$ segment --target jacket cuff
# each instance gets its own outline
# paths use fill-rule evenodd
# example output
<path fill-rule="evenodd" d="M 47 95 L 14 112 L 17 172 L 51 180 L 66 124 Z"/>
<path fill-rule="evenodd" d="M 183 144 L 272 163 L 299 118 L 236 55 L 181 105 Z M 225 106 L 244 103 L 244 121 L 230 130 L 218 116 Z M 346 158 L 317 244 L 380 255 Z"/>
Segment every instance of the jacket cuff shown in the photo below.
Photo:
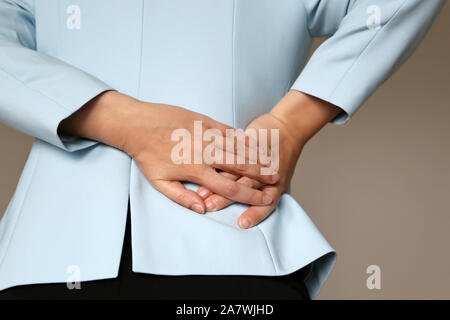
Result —
<path fill-rule="evenodd" d="M 82 91 L 77 94 L 72 94 L 64 101 L 64 105 L 58 105 L 57 112 L 55 113 L 55 117 L 51 124 L 49 140 L 48 141 L 56 146 L 65 150 L 65 151 L 72 152 L 88 148 L 99 143 L 98 141 L 95 141 L 84 138 L 65 135 L 58 132 L 59 126 L 63 120 L 69 117 L 74 113 L 81 108 L 88 102 L 105 91 L 115 90 L 102 82 L 97 80 L 98 81 L 88 81 L 90 82 Z"/>
<path fill-rule="evenodd" d="M 83 72 L 75 72 L 71 74 L 70 81 L 62 78 L 60 83 L 64 83 L 64 85 L 57 85 L 47 86 L 41 90 L 40 85 L 25 83 L 9 76 L 9 81 L 2 81 L 5 85 L 4 90 L 6 100 L 14 102 L 17 113 L 20 110 L 25 111 L 21 117 L 12 115 L 9 119 L 5 119 L 8 124 L 28 134 L 62 149 L 69 152 L 72 152 L 91 147 L 99 142 L 77 137 L 71 137 L 58 134 L 58 128 L 61 122 L 70 116 L 99 94 L 111 90 L 115 90 L 100 80 Z"/>
<path fill-rule="evenodd" d="M 325 84 L 323 79 L 318 79 L 319 74 L 322 76 L 327 73 L 320 72 L 316 73 L 312 73 L 305 68 L 304 70 L 293 84 L 290 90 L 296 90 L 310 95 L 330 103 L 338 107 L 343 110 L 330 122 L 336 124 L 345 124 L 355 113 L 362 104 L 366 98 L 366 95 L 359 96 L 354 92 L 350 92 L 347 90 L 333 90 L 334 93 L 330 92 L 330 88 Z M 345 91 L 345 96 L 339 93 Z"/>

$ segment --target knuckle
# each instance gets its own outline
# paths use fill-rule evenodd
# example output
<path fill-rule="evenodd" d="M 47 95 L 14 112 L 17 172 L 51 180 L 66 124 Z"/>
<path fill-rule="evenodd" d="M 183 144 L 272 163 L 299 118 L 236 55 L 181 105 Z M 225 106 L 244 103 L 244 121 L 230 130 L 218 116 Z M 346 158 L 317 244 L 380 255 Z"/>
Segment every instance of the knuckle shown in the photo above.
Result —
<path fill-rule="evenodd" d="M 254 203 L 260 203 L 262 200 L 262 193 L 256 190 L 254 191 L 253 192 L 250 197 L 250 201 L 252 201 Z"/>
<path fill-rule="evenodd" d="M 227 196 L 234 196 L 239 192 L 239 188 L 238 188 L 237 184 L 233 183 L 229 183 L 224 186 L 224 191 Z"/>
<path fill-rule="evenodd" d="M 209 116 L 202 114 L 201 115 L 201 120 L 203 120 L 203 121 L 207 126 L 213 124 L 215 122 L 214 119 Z"/>
<path fill-rule="evenodd" d="M 187 196 L 183 193 L 181 193 L 176 195 L 174 201 L 175 199 L 175 202 L 182 205 L 182 204 L 186 204 L 188 200 Z"/>
<path fill-rule="evenodd" d="M 195 182 L 200 181 L 198 180 L 202 178 L 204 168 L 200 167 L 196 165 L 185 165 L 187 166 L 181 169 L 184 171 L 184 175 L 188 181 Z"/>
<path fill-rule="evenodd" d="M 250 187 L 253 187 L 253 180 L 247 177 L 242 177 L 239 181 L 240 183 Z"/>
<path fill-rule="evenodd" d="M 241 163 L 236 163 L 235 165 L 235 169 L 240 172 L 243 172 L 247 170 L 247 166 L 245 164 Z"/>

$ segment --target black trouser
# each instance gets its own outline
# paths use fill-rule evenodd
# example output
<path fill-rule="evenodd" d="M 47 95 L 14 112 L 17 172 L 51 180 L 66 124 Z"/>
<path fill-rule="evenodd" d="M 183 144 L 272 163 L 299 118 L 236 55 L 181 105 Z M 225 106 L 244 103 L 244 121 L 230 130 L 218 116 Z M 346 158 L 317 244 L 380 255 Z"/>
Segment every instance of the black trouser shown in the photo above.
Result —
<path fill-rule="evenodd" d="M 204 275 L 170 276 L 136 273 L 132 271 L 131 234 L 130 214 L 128 211 L 124 244 L 118 278 L 81 282 L 81 289 L 68 289 L 66 283 L 24 285 L 10 288 L 0 292 L 0 299 L 169 299 L 255 299 L 286 299 L 309 300 L 303 278 L 306 267 L 286 276 L 253 276 L 231 275 Z"/>

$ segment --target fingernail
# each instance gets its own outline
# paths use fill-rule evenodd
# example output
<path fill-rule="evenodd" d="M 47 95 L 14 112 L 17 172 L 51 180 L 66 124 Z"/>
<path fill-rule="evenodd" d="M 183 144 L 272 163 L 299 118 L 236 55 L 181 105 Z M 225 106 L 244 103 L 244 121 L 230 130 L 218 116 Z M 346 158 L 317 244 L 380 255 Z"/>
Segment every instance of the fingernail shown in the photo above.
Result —
<path fill-rule="evenodd" d="M 192 205 L 191 208 L 194 211 L 200 214 L 203 214 L 204 212 L 204 211 L 203 207 L 199 204 L 196 203 Z"/>
<path fill-rule="evenodd" d="M 251 223 L 249 219 L 247 218 L 242 218 L 239 220 L 239 224 L 241 228 L 246 229 L 250 227 L 251 225 Z"/>
<path fill-rule="evenodd" d="M 206 204 L 207 211 L 214 211 L 215 209 L 215 204 L 213 200 L 209 199 L 205 201 L 205 206 Z"/>
<path fill-rule="evenodd" d="M 209 191 L 207 189 L 203 188 L 199 188 L 198 191 L 197 191 L 200 196 L 200 197 L 205 198 L 209 195 Z"/>
<path fill-rule="evenodd" d="M 272 197 L 266 194 L 264 194 L 262 199 L 263 203 L 267 205 L 272 203 L 273 200 Z"/>

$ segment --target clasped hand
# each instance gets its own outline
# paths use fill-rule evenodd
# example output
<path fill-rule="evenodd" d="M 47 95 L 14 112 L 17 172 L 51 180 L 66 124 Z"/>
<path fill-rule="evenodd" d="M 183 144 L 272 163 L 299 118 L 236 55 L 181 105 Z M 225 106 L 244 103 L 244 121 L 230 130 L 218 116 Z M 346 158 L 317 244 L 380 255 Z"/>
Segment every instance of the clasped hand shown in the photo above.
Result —
<path fill-rule="evenodd" d="M 200 214 L 210 211 L 217 211 L 235 202 L 251 205 L 238 219 L 238 223 L 241 228 L 250 228 L 264 220 L 275 208 L 282 194 L 287 191 L 298 159 L 305 143 L 330 120 L 337 115 L 340 109 L 324 101 L 297 91 L 292 90 L 286 94 L 270 112 L 262 115 L 250 123 L 246 130 L 256 132 L 255 136 L 249 135 L 245 140 L 244 152 L 239 147 L 238 140 L 227 135 L 227 131 L 233 132 L 235 129 L 204 115 L 180 107 L 141 101 L 115 91 L 107 91 L 97 96 L 60 124 L 59 133 L 92 139 L 117 148 L 125 152 L 133 158 L 151 185 L 166 196 L 177 203 Z M 210 144 L 198 143 L 196 128 L 207 135 Z M 192 161 L 191 155 L 199 155 L 203 160 L 203 155 L 211 155 L 213 159 L 221 161 Z M 195 192 L 184 187 L 183 181 L 196 183 L 201 186 Z M 189 140 L 184 149 L 179 147 L 180 142 L 174 137 L 181 137 L 183 132 Z M 174 160 L 177 150 L 187 152 L 189 156 Z M 261 161 L 261 155 L 270 155 L 270 159 L 277 163 Z M 259 139 L 261 130 L 266 132 L 266 142 Z M 273 142 L 271 132 L 277 130 L 277 139 Z M 272 150 L 275 145 L 276 152 L 272 155 Z M 231 150 L 228 145 L 234 146 Z M 252 157 L 256 153 L 257 158 Z"/>

